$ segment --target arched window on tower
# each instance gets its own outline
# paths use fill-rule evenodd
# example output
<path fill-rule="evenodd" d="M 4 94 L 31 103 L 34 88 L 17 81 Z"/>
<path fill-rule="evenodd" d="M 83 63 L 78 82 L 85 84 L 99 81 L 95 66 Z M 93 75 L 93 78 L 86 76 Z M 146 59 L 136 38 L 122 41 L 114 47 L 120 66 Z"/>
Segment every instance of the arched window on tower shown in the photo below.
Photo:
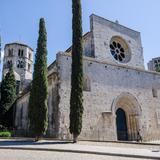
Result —
<path fill-rule="evenodd" d="M 18 60 L 17 64 L 17 68 L 24 68 L 24 62 L 19 60 Z"/>
<path fill-rule="evenodd" d="M 24 68 L 24 62 L 22 61 L 20 61 L 20 68 Z"/>
<path fill-rule="evenodd" d="M 8 55 L 9 57 L 13 56 L 13 49 L 8 49 Z"/>
<path fill-rule="evenodd" d="M 20 58 L 20 48 L 18 51 L 18 55 Z"/>
<path fill-rule="evenodd" d="M 19 57 L 23 57 L 23 50 L 21 49 L 18 50 L 18 55 Z"/>
<path fill-rule="evenodd" d="M 12 60 L 8 60 L 7 63 L 7 68 L 10 68 L 12 65 Z"/>
<path fill-rule="evenodd" d="M 20 60 L 18 60 L 17 64 L 17 68 L 20 68 Z"/>
<path fill-rule="evenodd" d="M 90 78 L 86 75 L 84 75 L 83 86 L 83 90 L 86 91 L 91 91 L 91 82 Z"/>

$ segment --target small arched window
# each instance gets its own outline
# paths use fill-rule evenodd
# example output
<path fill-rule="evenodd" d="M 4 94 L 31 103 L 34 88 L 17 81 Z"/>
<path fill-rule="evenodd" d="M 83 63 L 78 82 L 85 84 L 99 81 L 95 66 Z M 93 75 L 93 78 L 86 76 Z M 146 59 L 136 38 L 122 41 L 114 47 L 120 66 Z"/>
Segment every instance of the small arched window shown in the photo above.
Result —
<path fill-rule="evenodd" d="M 90 78 L 86 75 L 84 76 L 83 85 L 83 90 L 86 91 L 91 91 L 91 83 Z"/>

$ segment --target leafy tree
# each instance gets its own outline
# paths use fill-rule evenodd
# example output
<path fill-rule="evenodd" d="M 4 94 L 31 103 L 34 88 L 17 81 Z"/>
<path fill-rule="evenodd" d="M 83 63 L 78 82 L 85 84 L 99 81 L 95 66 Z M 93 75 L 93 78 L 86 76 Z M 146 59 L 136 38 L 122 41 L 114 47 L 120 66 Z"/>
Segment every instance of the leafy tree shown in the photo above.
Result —
<path fill-rule="evenodd" d="M 82 123 L 83 107 L 83 58 L 82 39 L 82 21 L 81 0 L 72 0 L 72 15 L 73 13 L 72 26 L 73 33 L 72 42 L 72 64 L 71 83 L 71 88 L 70 107 L 70 133 L 73 134 L 73 142 L 76 143 L 79 135 L 80 135 L 82 127 Z"/>
<path fill-rule="evenodd" d="M 12 66 L 9 69 L 9 70 L 5 77 L 4 76 L 1 84 L 1 94 L 0 109 L 1 123 L 5 123 L 4 124 L 6 123 L 4 122 L 6 113 L 10 110 L 12 106 L 16 99 L 16 83 L 14 74 Z"/>
<path fill-rule="evenodd" d="M 46 132 L 48 125 L 48 108 L 47 104 L 48 94 L 48 90 L 47 71 L 47 33 L 46 31 L 44 18 L 42 18 L 40 19 L 39 28 L 39 35 L 36 53 L 35 58 L 34 70 L 33 77 L 32 85 L 29 102 L 29 115 L 28 113 L 29 119 L 29 127 L 31 132 L 35 137 L 35 141 L 38 141 L 41 135 L 42 136 Z"/>
<path fill-rule="evenodd" d="M 156 67 L 156 72 L 160 72 L 160 67 L 158 67 L 160 66 Z"/>

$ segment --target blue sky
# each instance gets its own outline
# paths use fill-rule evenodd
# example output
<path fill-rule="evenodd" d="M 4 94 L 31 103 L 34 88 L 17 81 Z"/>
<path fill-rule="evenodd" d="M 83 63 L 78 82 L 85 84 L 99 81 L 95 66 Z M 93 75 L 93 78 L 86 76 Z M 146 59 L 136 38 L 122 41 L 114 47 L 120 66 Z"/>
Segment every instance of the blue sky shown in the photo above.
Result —
<path fill-rule="evenodd" d="M 71 12 L 71 0 L 6 0 L 0 0 L 0 33 L 2 37 L 3 47 L 7 43 L 15 41 L 20 41 L 25 43 L 32 47 L 35 51 L 36 49 L 37 40 L 38 34 L 38 25 L 40 17 L 44 17 L 46 21 L 46 26 L 48 34 L 48 64 L 50 64 L 55 58 L 57 52 L 66 50 L 70 46 L 71 42 L 72 35 L 71 24 L 72 17 Z M 95 0 L 82 0 L 83 14 L 83 33 L 89 31 L 89 16 L 93 13 L 113 21 L 118 20 L 120 24 L 124 25 L 131 28 L 141 32 L 143 48 L 144 48 L 144 53 L 145 65 L 151 58 L 155 57 L 160 56 L 160 49 L 158 48 L 160 45 L 160 0 Z"/>

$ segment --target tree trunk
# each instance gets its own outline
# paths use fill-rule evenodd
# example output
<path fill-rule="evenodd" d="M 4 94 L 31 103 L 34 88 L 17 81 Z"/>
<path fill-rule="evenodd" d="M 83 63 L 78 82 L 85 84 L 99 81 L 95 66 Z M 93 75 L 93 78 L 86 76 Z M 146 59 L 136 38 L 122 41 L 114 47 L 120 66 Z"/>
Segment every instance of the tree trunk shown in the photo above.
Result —
<path fill-rule="evenodd" d="M 77 143 L 78 139 L 78 135 L 77 134 L 73 134 L 73 143 Z"/>
<path fill-rule="evenodd" d="M 36 136 L 35 138 L 35 142 L 38 142 L 39 140 L 39 136 Z"/>

